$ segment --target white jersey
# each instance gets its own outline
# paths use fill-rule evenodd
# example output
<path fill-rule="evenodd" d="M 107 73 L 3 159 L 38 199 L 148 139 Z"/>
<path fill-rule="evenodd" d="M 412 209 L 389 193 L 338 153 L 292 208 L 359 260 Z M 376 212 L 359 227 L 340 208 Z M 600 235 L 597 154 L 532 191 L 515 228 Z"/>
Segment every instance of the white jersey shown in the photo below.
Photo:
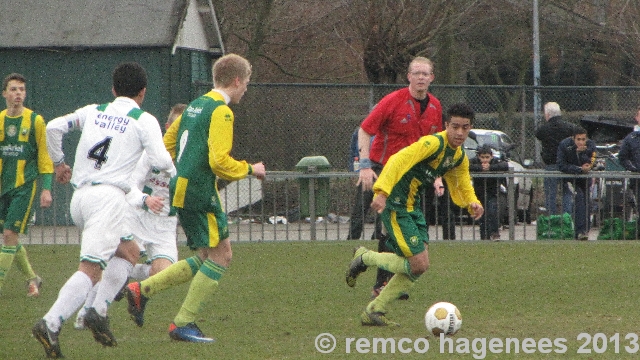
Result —
<path fill-rule="evenodd" d="M 135 101 L 126 97 L 118 97 L 111 103 L 100 105 L 88 105 L 64 116 L 53 119 L 47 125 L 47 148 L 55 165 L 65 160 L 62 148 L 62 139 L 65 134 L 74 129 L 81 129 L 82 133 L 77 147 L 71 182 L 76 189 L 87 185 L 106 184 L 117 186 L 127 193 L 130 189 L 130 178 L 144 149 L 149 155 L 149 161 L 157 170 L 171 170 L 173 166 L 172 160 L 163 143 L 161 130 L 157 119 L 152 115 L 141 110 Z"/>
<path fill-rule="evenodd" d="M 149 156 L 144 152 L 137 164 L 130 181 L 131 186 L 131 190 L 127 195 L 127 202 L 133 206 L 139 208 L 145 208 L 144 201 L 145 194 L 164 198 L 162 211 L 159 213 L 151 213 L 158 216 L 169 216 L 170 211 L 169 188 L 170 178 L 176 175 L 176 170 L 173 166 L 168 170 L 159 170 L 152 166 Z"/>

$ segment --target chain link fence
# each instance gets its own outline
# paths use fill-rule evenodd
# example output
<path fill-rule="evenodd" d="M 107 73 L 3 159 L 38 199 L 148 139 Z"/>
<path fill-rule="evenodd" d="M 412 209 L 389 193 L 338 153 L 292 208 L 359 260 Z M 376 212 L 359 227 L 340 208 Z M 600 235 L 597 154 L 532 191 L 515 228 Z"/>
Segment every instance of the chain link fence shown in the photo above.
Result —
<path fill-rule="evenodd" d="M 247 189 L 236 183 L 229 184 L 229 189 L 236 187 L 234 197 L 249 196 L 256 192 L 261 200 L 230 212 L 230 225 L 232 240 L 250 240 L 347 239 L 348 224 L 354 197 L 355 174 L 347 171 L 349 160 L 349 146 L 351 135 L 378 100 L 403 85 L 263 84 L 251 84 L 241 104 L 232 105 L 235 114 L 234 141 L 232 156 L 252 162 L 265 161 L 269 177 L 259 188 Z M 537 125 L 544 121 L 541 111 L 534 113 L 534 101 L 541 105 L 551 100 L 560 103 L 564 119 L 577 124 L 586 119 L 591 121 L 590 136 L 598 142 L 617 142 L 622 136 L 630 131 L 635 123 L 633 119 L 639 104 L 640 87 L 561 87 L 432 85 L 431 92 L 441 100 L 444 109 L 456 102 L 467 102 L 476 110 L 475 128 L 500 130 L 508 134 L 518 147 L 522 159 L 538 160 L 532 168 L 541 167 L 534 134 Z M 49 209 L 39 209 L 35 212 L 33 232 L 28 236 L 27 243 L 76 243 L 79 236 L 72 226 L 68 208 L 73 188 L 56 184 L 54 188 L 54 205 Z M 315 228 L 314 221 L 300 213 L 301 178 L 308 176 L 295 169 L 298 162 L 306 156 L 326 156 L 330 166 L 327 173 L 320 176 L 329 179 L 329 198 L 330 208 Z M 529 221 L 535 220 L 543 198 L 541 183 L 546 174 L 537 174 L 533 179 Z M 195 83 L 194 92 L 201 95 L 211 89 L 211 83 Z M 529 235 L 512 235 L 528 239 L 535 238 L 535 230 L 529 230 Z M 516 209 L 511 206 L 509 216 L 519 221 Z M 372 226 L 370 213 L 365 221 L 366 226 Z M 608 131 L 612 122 L 616 127 L 616 131 Z M 621 181 L 625 175 L 611 175 Z M 179 231 L 179 239 L 185 240 L 183 234 Z M 601 136 L 616 132 L 616 136 Z"/>
<path fill-rule="evenodd" d="M 403 86 L 396 85 L 279 84 L 250 84 L 248 91 L 240 104 L 232 106 L 236 117 L 233 156 L 252 161 L 264 161 L 268 170 L 287 171 L 292 170 L 302 157 L 321 155 L 328 159 L 333 170 L 339 171 L 348 169 L 350 137 L 375 104 L 386 94 Z M 518 145 L 522 158 L 540 161 L 534 134 L 537 125 L 544 121 L 542 109 L 534 115 L 534 101 L 537 96 L 541 105 L 552 100 L 560 104 L 565 120 L 578 124 L 585 118 L 612 120 L 631 129 L 635 123 L 633 118 L 640 103 L 640 87 L 556 87 L 432 85 L 429 90 L 441 101 L 444 111 L 455 102 L 467 102 L 476 112 L 475 128 L 500 130 L 508 134 Z M 206 93 L 211 87 L 210 83 L 196 83 L 196 93 Z"/>

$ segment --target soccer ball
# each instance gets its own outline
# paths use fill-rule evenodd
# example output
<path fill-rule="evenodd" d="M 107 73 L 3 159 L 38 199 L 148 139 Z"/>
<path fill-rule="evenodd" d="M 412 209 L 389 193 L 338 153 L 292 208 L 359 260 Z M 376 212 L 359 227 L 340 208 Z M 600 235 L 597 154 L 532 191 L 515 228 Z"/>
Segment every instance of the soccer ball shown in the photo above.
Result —
<path fill-rule="evenodd" d="M 425 324 L 428 331 L 438 337 L 442 332 L 446 335 L 454 335 L 460 330 L 462 323 L 461 313 L 455 305 L 447 302 L 438 302 L 431 306 L 427 311 L 425 315 Z"/>

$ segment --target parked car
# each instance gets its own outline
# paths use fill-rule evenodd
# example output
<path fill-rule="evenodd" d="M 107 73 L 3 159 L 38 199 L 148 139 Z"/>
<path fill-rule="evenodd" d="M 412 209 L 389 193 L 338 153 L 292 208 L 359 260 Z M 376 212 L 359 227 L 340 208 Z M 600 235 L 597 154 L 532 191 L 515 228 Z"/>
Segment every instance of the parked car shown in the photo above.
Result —
<path fill-rule="evenodd" d="M 529 159 L 523 159 L 517 149 L 517 145 L 506 133 L 497 130 L 481 129 L 473 129 L 469 135 L 463 146 L 469 159 L 475 158 L 478 146 L 486 144 L 490 145 L 496 158 L 507 161 L 515 172 L 522 172 L 534 162 Z M 515 201 L 517 210 L 516 215 L 516 221 L 531 223 L 533 187 L 531 178 L 519 177 L 514 177 L 515 193 Z M 499 207 L 503 225 L 508 223 L 508 214 L 507 189 L 504 187 L 499 195 Z"/>

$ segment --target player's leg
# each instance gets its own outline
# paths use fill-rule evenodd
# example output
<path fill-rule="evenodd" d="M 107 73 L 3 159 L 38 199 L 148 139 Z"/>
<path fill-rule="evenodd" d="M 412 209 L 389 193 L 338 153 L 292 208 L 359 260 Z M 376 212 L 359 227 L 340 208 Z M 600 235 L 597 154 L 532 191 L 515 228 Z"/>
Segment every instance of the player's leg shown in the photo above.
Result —
<path fill-rule="evenodd" d="M 178 261 L 165 268 L 153 275 L 143 281 L 130 283 L 126 288 L 127 298 L 129 303 L 128 310 L 133 321 L 139 326 L 143 326 L 144 322 L 144 311 L 149 298 L 162 291 L 174 286 L 191 281 L 203 264 L 203 259 L 197 254 L 186 259 Z M 163 245 L 154 244 L 154 248 L 149 248 L 148 255 L 155 258 L 162 254 L 167 260 L 174 261 L 177 259 L 177 249 L 175 243 L 175 227 L 178 220 L 173 217 L 167 217 L 164 221 L 170 224 L 168 228 L 164 230 L 170 233 L 161 237 L 163 238 L 170 239 L 173 243 L 168 245 L 167 241 L 162 241 Z M 192 247 L 193 239 L 199 237 L 200 225 L 196 225 L 203 221 L 199 214 L 193 214 L 179 210 L 181 222 L 187 236 L 187 244 Z M 155 269 L 158 270 L 166 265 L 159 262 L 153 261 L 157 263 Z M 197 230 L 191 231 L 190 226 Z M 202 254 L 203 258 L 206 259 L 206 254 Z M 145 242 L 146 248 L 150 242 Z"/>
<path fill-rule="evenodd" d="M 230 264 L 232 256 L 231 244 L 229 238 L 226 215 L 220 208 L 213 213 L 203 213 L 197 214 L 198 221 L 185 224 L 181 219 L 185 218 L 179 210 L 180 218 L 186 234 L 191 240 L 191 246 L 198 247 L 200 252 L 206 251 L 207 257 L 192 281 L 186 297 L 179 311 L 169 329 L 169 334 L 172 339 L 193 342 L 213 342 L 212 338 L 207 337 L 195 326 L 195 321 L 202 308 L 209 302 L 227 268 Z"/>
<path fill-rule="evenodd" d="M 36 184 L 35 181 L 30 184 L 26 184 L 18 188 L 11 191 L 0 199 L 0 206 L 2 209 L 0 213 L 0 217 L 4 222 L 3 236 L 4 240 L 2 250 L 0 250 L 0 288 L 14 260 L 18 268 L 24 276 L 27 281 L 27 296 L 31 296 L 35 297 L 39 295 L 39 290 L 42 280 L 34 272 L 27 255 L 26 249 L 19 244 L 19 233 L 26 233 L 28 221 L 32 212 L 32 206 L 36 191 Z"/>
<path fill-rule="evenodd" d="M 361 185 L 357 185 L 355 193 L 355 197 L 351 213 L 350 219 L 349 232 L 346 240 L 356 239 L 360 239 L 363 231 L 364 218 L 368 208 L 368 204 L 364 205 L 363 198 L 362 189 Z"/>
<path fill-rule="evenodd" d="M 82 229 L 82 237 L 80 253 L 81 261 L 77 270 L 62 287 L 54 304 L 39 322 L 33 327 L 33 334 L 42 344 L 49 357 L 51 351 L 59 352 L 60 348 L 57 339 L 62 323 L 73 315 L 83 304 L 92 288 L 100 279 L 107 262 L 114 254 L 121 238 L 128 232 L 126 224 L 123 220 L 122 210 L 127 204 L 123 192 L 118 188 L 108 185 L 96 185 L 76 189 L 73 195 L 70 206 L 72 218 L 75 224 Z"/>
<path fill-rule="evenodd" d="M 384 211 L 381 216 L 385 226 L 389 231 L 390 241 L 388 242 L 394 253 L 388 254 L 369 251 L 362 254 L 362 260 L 364 265 L 382 267 L 394 272 L 395 274 L 376 298 L 370 302 L 361 317 L 363 325 L 370 325 L 383 326 L 396 324 L 386 319 L 387 305 L 403 293 L 407 293 L 421 274 L 426 271 L 429 265 L 427 246 L 428 240 L 428 234 L 426 222 L 421 211 L 407 212 Z"/>
<path fill-rule="evenodd" d="M 26 249 L 22 244 L 18 244 L 16 253 L 15 262 L 17 266 L 20 271 L 24 276 L 26 280 L 27 296 L 32 297 L 38 297 L 40 294 L 40 288 L 42 284 L 42 278 L 35 273 L 28 258 Z"/>
<path fill-rule="evenodd" d="M 139 259 L 139 249 L 136 242 L 130 237 L 121 239 L 120 243 L 116 251 L 116 255 L 110 259 L 102 276 L 101 284 L 98 290 L 93 306 L 101 316 L 106 316 L 108 305 L 112 303 L 115 297 L 125 284 L 134 266 Z"/>
<path fill-rule="evenodd" d="M 14 232 L 6 228 L 3 232 L 3 243 L 2 248 L 0 251 L 0 291 L 4 283 L 5 278 L 12 266 L 17 251 L 18 241 L 18 235 Z"/>

